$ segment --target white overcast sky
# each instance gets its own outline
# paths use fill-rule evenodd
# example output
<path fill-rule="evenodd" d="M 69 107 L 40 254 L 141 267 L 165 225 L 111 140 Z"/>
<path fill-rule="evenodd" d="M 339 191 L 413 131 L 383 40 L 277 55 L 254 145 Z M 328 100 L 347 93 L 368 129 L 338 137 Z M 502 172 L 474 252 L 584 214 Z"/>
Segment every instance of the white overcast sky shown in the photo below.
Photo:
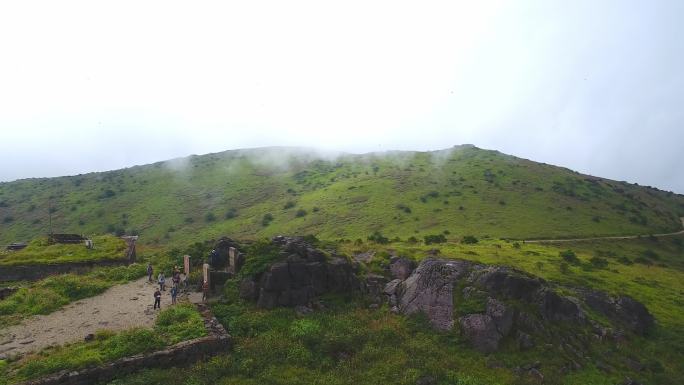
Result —
<path fill-rule="evenodd" d="M 0 1 L 0 180 L 73 174 L 112 169 L 188 155 L 259 146 L 294 145 L 353 152 L 441 149 L 464 142 L 605 177 L 684 192 L 684 1 L 412 1 L 162 1 Z"/>

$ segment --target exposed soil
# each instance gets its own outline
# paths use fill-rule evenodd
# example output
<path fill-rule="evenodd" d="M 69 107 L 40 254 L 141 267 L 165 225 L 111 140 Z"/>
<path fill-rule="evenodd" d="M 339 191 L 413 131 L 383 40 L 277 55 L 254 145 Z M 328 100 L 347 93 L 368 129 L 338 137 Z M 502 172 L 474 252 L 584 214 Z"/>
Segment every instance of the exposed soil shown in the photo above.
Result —
<path fill-rule="evenodd" d="M 47 315 L 40 315 L 29 318 L 18 324 L 0 330 L 0 357 L 39 351 L 47 347 L 83 340 L 86 335 L 104 329 L 117 331 L 137 327 L 152 327 L 159 310 L 153 310 L 153 295 L 157 284 L 148 282 L 146 277 L 136 281 L 113 287 L 99 295 L 74 302 L 57 311 Z M 201 293 L 180 293 L 178 300 L 196 302 L 201 301 Z M 171 298 L 169 288 L 162 293 L 161 305 L 162 309 L 171 305 Z"/>

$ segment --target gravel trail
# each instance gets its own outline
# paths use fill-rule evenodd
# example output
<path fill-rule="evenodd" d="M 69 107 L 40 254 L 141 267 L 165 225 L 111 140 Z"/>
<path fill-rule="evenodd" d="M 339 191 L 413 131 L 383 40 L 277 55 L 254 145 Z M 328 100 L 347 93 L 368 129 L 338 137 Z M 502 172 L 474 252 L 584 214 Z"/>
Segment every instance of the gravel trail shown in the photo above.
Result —
<path fill-rule="evenodd" d="M 83 340 L 86 335 L 104 329 L 116 331 L 138 327 L 152 327 L 159 310 L 153 310 L 153 295 L 157 284 L 148 282 L 146 277 L 129 283 L 112 287 L 102 294 L 74 302 L 57 311 L 47 315 L 39 315 L 28 318 L 18 324 L 0 330 L 0 357 L 36 352 L 48 347 Z M 161 305 L 162 309 L 171 305 L 171 298 L 169 288 L 162 293 Z M 201 293 L 179 294 L 178 300 L 189 298 L 193 302 L 201 299 Z"/>

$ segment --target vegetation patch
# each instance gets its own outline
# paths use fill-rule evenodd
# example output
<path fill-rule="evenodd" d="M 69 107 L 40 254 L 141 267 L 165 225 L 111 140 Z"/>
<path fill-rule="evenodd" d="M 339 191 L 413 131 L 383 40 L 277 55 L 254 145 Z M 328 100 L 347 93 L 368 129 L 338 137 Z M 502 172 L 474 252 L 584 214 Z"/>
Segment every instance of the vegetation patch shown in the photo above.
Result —
<path fill-rule="evenodd" d="M 49 348 L 36 354 L 25 356 L 21 360 L 0 366 L 0 374 L 4 369 L 6 376 L 4 380 L 0 380 L 0 384 L 5 385 L 40 377 L 63 370 L 76 370 L 99 365 L 133 355 L 155 351 L 182 341 L 201 337 L 207 335 L 202 318 L 194 306 L 190 304 L 181 304 L 165 309 L 159 314 L 153 330 L 138 328 L 116 333 L 104 330 L 97 333 L 92 341 L 76 343 L 54 348 Z"/>
<path fill-rule="evenodd" d="M 111 235 L 93 236 L 93 249 L 87 249 L 83 243 L 77 244 L 48 244 L 47 237 L 36 239 L 30 242 L 26 248 L 15 251 L 0 251 L 0 265 L 54 264 L 61 263 L 112 260 L 124 259 L 127 246 L 125 241 L 117 237 Z"/>

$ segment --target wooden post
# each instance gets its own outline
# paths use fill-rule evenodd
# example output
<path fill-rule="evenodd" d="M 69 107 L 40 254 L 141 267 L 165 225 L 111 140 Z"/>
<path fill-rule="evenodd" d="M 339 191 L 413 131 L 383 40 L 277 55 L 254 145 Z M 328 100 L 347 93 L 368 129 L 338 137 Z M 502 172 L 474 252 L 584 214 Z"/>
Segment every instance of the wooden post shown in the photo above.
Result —
<path fill-rule="evenodd" d="M 229 260 L 228 258 L 229 271 L 235 274 L 237 273 L 236 268 L 236 263 L 237 251 L 234 247 L 230 247 L 229 250 Z"/>
<path fill-rule="evenodd" d="M 203 282 L 206 282 L 210 284 L 210 283 L 209 264 L 205 264 L 207 263 L 203 264 Z"/>
<path fill-rule="evenodd" d="M 190 257 L 189 255 L 185 255 L 183 256 L 184 264 L 184 272 L 187 278 L 188 275 L 189 277 L 190 271 Z"/>

